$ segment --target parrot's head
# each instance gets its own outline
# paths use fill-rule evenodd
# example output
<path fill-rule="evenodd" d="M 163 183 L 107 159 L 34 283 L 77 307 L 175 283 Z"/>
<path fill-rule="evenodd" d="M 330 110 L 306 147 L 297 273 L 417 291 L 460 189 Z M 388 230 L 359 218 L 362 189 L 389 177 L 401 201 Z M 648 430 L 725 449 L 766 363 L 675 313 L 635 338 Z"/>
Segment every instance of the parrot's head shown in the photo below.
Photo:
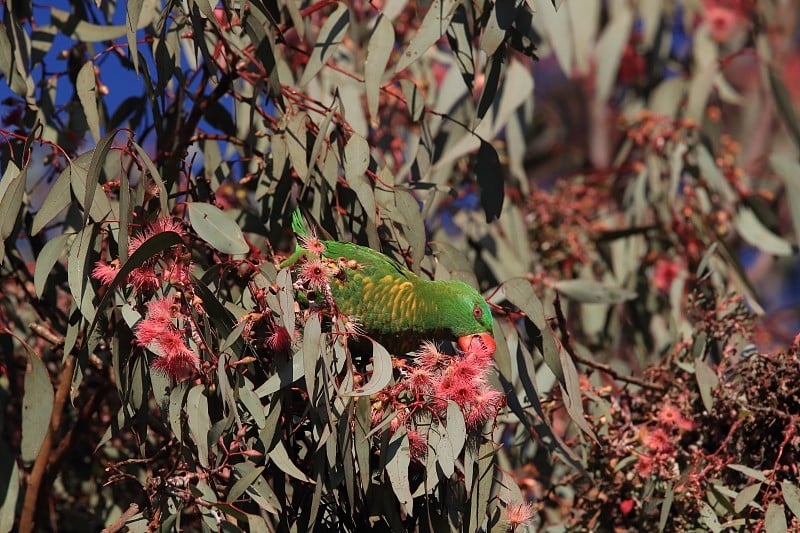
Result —
<path fill-rule="evenodd" d="M 452 288 L 458 293 L 458 297 L 452 299 L 453 305 L 444 310 L 444 316 L 440 317 L 457 340 L 459 347 L 464 351 L 480 352 L 488 355 L 495 351 L 496 346 L 493 336 L 493 318 L 487 303 L 477 291 L 465 283 L 458 281 L 452 281 Z"/>

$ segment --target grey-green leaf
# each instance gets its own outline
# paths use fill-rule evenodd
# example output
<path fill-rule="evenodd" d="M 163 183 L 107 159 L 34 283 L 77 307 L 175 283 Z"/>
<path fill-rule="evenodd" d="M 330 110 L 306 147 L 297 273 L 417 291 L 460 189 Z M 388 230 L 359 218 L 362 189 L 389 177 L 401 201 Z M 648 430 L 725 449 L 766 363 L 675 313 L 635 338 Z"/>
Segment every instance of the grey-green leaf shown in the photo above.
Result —
<path fill-rule="evenodd" d="M 204 387 L 201 383 L 193 387 L 189 392 L 186 402 L 187 421 L 190 433 L 197 447 L 197 456 L 201 464 L 205 467 L 209 467 L 209 457 L 208 434 L 211 429 L 211 422 L 209 417 L 208 400 L 204 394 Z"/>
<path fill-rule="evenodd" d="M 762 485 L 760 482 L 748 486 L 743 489 L 736 495 L 734 503 L 734 509 L 736 513 L 739 513 L 753 501 L 760 491 Z"/>
<path fill-rule="evenodd" d="M 785 514 L 784 506 L 773 502 L 774 503 L 770 503 L 765 514 L 765 518 L 764 525 L 766 533 L 786 533 L 788 530 L 788 526 Z"/>
<path fill-rule="evenodd" d="M 35 353 L 26 347 L 28 358 L 28 365 L 24 380 L 24 392 L 22 406 L 22 422 L 21 455 L 24 462 L 34 461 L 38 455 L 49 428 L 53 407 L 54 393 L 49 374 L 44 364 Z"/>
<path fill-rule="evenodd" d="M 769 230 L 757 217 L 752 209 L 748 207 L 740 207 L 737 212 L 734 218 L 734 225 L 742 238 L 750 244 L 767 253 L 780 256 L 789 256 L 793 254 L 793 247 L 789 242 Z"/>
<path fill-rule="evenodd" d="M 343 393 L 346 395 L 359 396 L 370 396 L 382 390 L 390 381 L 392 377 L 392 360 L 390 354 L 383 346 L 372 340 L 372 349 L 373 355 L 372 366 L 373 366 L 371 378 L 363 387 L 355 390 L 351 393 Z"/>
<path fill-rule="evenodd" d="M 712 392 L 718 383 L 718 377 L 712 368 L 704 361 L 700 359 L 695 359 L 695 374 L 699 389 L 702 401 L 706 410 L 711 411 L 713 406 L 713 396 Z"/>
<path fill-rule="evenodd" d="M 364 75 L 365 79 L 366 95 L 369 113 L 372 118 L 373 126 L 377 124 L 378 116 L 379 94 L 382 77 L 394 46 L 395 38 L 394 28 L 388 18 L 381 14 L 378 18 L 368 44 Z"/>
<path fill-rule="evenodd" d="M 34 285 L 37 297 L 41 298 L 43 294 L 47 279 L 53 268 L 56 262 L 64 252 L 67 241 L 71 234 L 66 233 L 57 236 L 46 243 L 37 257 L 34 274 Z"/>
<path fill-rule="evenodd" d="M 396 72 L 400 72 L 419 59 L 444 33 L 448 27 L 456 9 L 460 2 L 456 0 L 433 0 L 419 28 L 399 60 L 396 67 Z"/>
<path fill-rule="evenodd" d="M 301 87 L 305 86 L 321 69 L 325 63 L 333 54 L 341 43 L 344 36 L 349 26 L 349 11 L 347 6 L 342 3 L 338 3 L 338 7 L 328 18 L 321 29 L 304 72 L 298 84 Z"/>
<path fill-rule="evenodd" d="M 95 142 L 99 142 L 101 136 L 100 131 L 100 127 L 99 114 L 97 102 L 97 90 L 94 63 L 91 61 L 87 61 L 80 70 L 77 76 L 76 83 L 76 92 L 78 96 L 85 115 L 86 120 Z"/>
<path fill-rule="evenodd" d="M 787 480 L 785 480 L 780 482 L 784 501 L 791 511 L 796 517 L 800 518 L 800 489 L 794 484 Z"/>
<path fill-rule="evenodd" d="M 239 226 L 220 209 L 210 204 L 196 202 L 188 203 L 188 212 L 191 225 L 202 239 L 220 252 L 228 254 L 245 254 L 249 251 L 249 247 Z"/>
<path fill-rule="evenodd" d="M 635 292 L 611 285 L 598 282 L 580 279 L 575 279 L 571 280 L 561 280 L 554 282 L 554 287 L 563 295 L 569 298 L 580 302 L 589 303 L 600 303 L 613 304 L 633 299 L 638 295 Z"/>

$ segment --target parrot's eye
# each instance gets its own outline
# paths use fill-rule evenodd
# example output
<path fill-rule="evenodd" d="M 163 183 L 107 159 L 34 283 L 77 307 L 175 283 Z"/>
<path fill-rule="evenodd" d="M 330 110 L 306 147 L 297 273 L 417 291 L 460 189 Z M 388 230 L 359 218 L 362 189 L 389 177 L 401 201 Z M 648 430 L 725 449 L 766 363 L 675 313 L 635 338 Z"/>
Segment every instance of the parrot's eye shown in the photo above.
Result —
<path fill-rule="evenodd" d="M 478 305 L 476 305 L 473 310 L 473 316 L 477 319 L 481 319 L 483 316 L 483 309 Z"/>

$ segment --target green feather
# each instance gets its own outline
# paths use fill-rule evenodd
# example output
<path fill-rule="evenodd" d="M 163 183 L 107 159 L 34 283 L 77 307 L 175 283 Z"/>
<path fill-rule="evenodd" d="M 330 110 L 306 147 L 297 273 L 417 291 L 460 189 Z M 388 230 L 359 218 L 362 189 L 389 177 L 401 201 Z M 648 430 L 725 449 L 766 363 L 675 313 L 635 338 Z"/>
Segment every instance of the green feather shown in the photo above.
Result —
<path fill-rule="evenodd" d="M 356 244 L 323 239 L 323 257 L 337 262 L 344 271 L 342 275 L 333 278 L 330 282 L 333 298 L 340 312 L 354 320 L 370 336 L 390 348 L 407 350 L 415 347 L 425 340 L 452 339 L 472 334 L 493 333 L 493 320 L 487 303 L 474 288 L 460 281 L 432 281 L 421 278 L 402 265 L 379 252 Z M 311 235 L 300 213 L 297 209 L 292 216 L 292 228 L 298 237 L 307 238 Z M 299 244 L 294 254 L 284 262 L 283 266 L 296 263 L 306 252 Z"/>

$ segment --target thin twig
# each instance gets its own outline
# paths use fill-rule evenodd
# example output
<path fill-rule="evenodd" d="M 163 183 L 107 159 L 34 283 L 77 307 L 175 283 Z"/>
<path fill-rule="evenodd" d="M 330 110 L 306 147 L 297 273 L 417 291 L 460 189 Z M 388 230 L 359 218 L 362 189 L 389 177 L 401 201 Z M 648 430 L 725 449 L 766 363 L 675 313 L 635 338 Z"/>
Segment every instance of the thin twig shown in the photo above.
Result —
<path fill-rule="evenodd" d="M 654 390 L 662 392 L 666 390 L 665 387 L 651 383 L 635 376 L 622 374 L 618 372 L 609 365 L 587 359 L 578 354 L 571 345 L 570 336 L 566 326 L 566 320 L 561 306 L 559 293 L 556 290 L 556 295 L 554 301 L 554 305 L 558 324 L 561 335 L 561 341 L 563 346 L 569 355 L 576 361 L 584 365 L 607 374 L 616 380 L 634 384 L 647 389 Z"/>
<path fill-rule="evenodd" d="M 126 522 L 133 516 L 139 512 L 139 506 L 135 503 L 131 503 L 128 509 L 114 522 L 107 527 L 103 529 L 101 533 L 113 533 L 121 529 L 125 526 Z"/>

